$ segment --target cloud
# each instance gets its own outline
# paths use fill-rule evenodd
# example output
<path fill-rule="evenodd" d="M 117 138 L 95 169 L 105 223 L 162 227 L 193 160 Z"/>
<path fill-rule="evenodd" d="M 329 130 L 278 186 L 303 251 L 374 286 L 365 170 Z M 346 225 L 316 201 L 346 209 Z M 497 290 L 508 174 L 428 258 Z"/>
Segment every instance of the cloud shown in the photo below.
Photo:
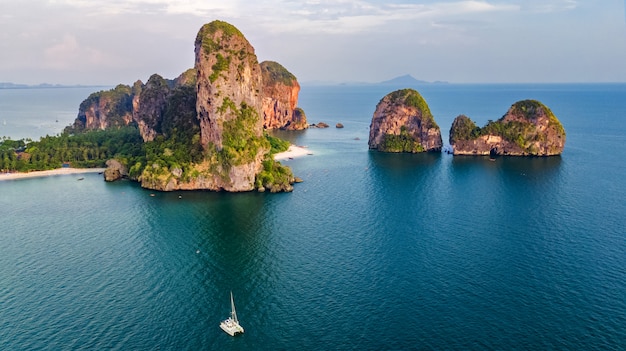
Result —
<path fill-rule="evenodd" d="M 72 35 L 65 35 L 62 39 L 53 45 L 45 49 L 43 53 L 44 56 L 43 67 L 56 70 L 76 70 L 82 67 L 105 66 L 109 66 L 114 62 L 102 52 L 94 48 L 81 46 L 76 38 Z"/>
<path fill-rule="evenodd" d="M 520 5 L 497 3 L 481 0 L 462 0 L 447 2 L 419 3 L 379 2 L 372 0 L 261 0 L 253 2 L 240 0 L 225 1 L 221 0 L 110 0 L 106 2 L 95 2 L 87 0 L 54 0 L 58 4 L 79 7 L 90 7 L 99 14 L 144 13 L 154 13 L 188 15 L 204 18 L 238 19 L 252 21 L 274 33 L 299 31 L 303 34 L 314 33 L 354 33 L 363 32 L 398 21 L 420 21 L 426 23 L 445 20 L 453 17 L 474 16 L 496 12 L 519 11 Z M 559 2 L 569 3 L 573 0 L 560 0 Z M 529 4 L 534 8 L 540 8 L 533 4 Z M 535 0 L 521 0 L 525 1 L 536 2 Z"/>
<path fill-rule="evenodd" d="M 539 13 L 547 13 L 560 12 L 572 10 L 577 8 L 579 1 L 575 0 L 522 0 L 521 5 L 521 10 L 530 12 Z"/>

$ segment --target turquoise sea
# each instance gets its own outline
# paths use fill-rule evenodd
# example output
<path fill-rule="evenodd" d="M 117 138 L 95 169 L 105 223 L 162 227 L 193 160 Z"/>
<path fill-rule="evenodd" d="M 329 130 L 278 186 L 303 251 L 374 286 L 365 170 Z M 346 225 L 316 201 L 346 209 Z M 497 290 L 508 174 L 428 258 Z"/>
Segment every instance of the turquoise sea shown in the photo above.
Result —
<path fill-rule="evenodd" d="M 299 99 L 310 123 L 327 122 L 331 128 L 277 133 L 314 154 L 285 162 L 305 181 L 286 194 L 188 192 L 154 193 L 130 182 L 104 183 L 101 175 L 89 174 L 80 182 L 75 175 L 0 182 L 0 350 L 626 350 L 626 157 L 626 84 L 568 85 L 492 85 L 449 84 L 417 86 L 428 103 L 446 141 L 453 118 L 464 113 L 481 125 L 502 116 L 511 104 L 522 99 L 538 99 L 551 108 L 567 130 L 567 142 L 561 158 L 511 158 L 455 157 L 446 154 L 394 155 L 367 151 L 369 124 L 377 102 L 396 87 L 364 86 L 303 86 Z M 0 135 L 35 138 L 57 133 L 75 118 L 79 104 L 94 88 L 0 90 Z M 232 289 L 244 334 L 234 339 L 219 329 L 219 322 L 229 314 L 229 293 Z"/>

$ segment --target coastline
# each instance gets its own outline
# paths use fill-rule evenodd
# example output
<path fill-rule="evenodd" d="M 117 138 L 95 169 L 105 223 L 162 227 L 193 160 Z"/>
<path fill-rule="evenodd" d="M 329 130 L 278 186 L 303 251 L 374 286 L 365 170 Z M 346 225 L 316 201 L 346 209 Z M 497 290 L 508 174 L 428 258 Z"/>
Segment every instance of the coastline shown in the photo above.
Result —
<path fill-rule="evenodd" d="M 312 154 L 308 148 L 302 146 L 290 145 L 287 151 L 281 152 L 274 155 L 274 159 L 277 161 L 285 160 L 297 157 L 300 157 Z"/>
<path fill-rule="evenodd" d="M 0 173 L 0 181 L 7 180 L 13 180 L 34 178 L 61 175 L 79 174 L 92 173 L 97 173 L 104 172 L 105 168 L 59 168 L 59 169 L 40 171 L 34 171 L 25 173 L 21 172 L 15 173 Z"/>
<path fill-rule="evenodd" d="M 63 175 L 81 174 L 92 173 L 99 173 L 104 172 L 105 168 L 57 168 L 59 169 L 41 171 L 6 173 L 0 173 L 0 181 L 9 180 L 14 180 Z M 278 161 L 291 159 L 293 158 L 305 156 L 311 154 L 308 148 L 300 146 L 290 145 L 288 150 L 274 155 L 274 159 Z"/>

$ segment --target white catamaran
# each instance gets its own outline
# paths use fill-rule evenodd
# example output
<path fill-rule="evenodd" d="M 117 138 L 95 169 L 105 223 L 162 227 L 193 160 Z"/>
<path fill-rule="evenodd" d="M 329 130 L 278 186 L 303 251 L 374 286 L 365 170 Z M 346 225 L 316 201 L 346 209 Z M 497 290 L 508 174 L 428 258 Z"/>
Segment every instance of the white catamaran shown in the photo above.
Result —
<path fill-rule="evenodd" d="M 244 330 L 239 323 L 236 312 L 233 297 L 232 290 L 230 294 L 231 302 L 231 316 L 225 320 L 220 323 L 220 328 L 230 335 L 233 336 L 244 333 Z"/>

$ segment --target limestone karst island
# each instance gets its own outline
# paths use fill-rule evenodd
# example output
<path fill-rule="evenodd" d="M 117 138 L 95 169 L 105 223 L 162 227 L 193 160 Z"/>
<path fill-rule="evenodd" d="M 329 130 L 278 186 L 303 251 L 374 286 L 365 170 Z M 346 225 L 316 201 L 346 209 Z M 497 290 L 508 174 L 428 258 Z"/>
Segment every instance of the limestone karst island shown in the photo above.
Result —
<path fill-rule="evenodd" d="M 267 131 L 275 129 L 300 130 L 309 127 L 305 113 L 298 105 L 299 84 L 296 77 L 281 65 L 272 61 L 258 62 L 254 49 L 239 30 L 226 22 L 214 21 L 202 26 L 195 39 L 195 65 L 172 81 L 154 73 L 145 83 L 137 81 L 131 86 L 121 84 L 110 90 L 93 93 L 80 104 L 77 119 L 58 136 L 46 136 L 38 142 L 3 140 L 0 144 L 0 172 L 25 172 L 59 168 L 63 165 L 86 168 L 107 166 L 104 175 L 107 182 L 125 178 L 139 182 L 142 187 L 162 191 L 187 190 L 204 190 L 238 192 L 257 190 L 275 192 L 292 191 L 296 178 L 290 169 L 274 159 L 273 155 L 288 148 L 290 143 L 271 136 Z M 535 99 L 515 102 L 503 117 L 480 128 L 470 118 L 463 115 L 456 117 L 450 129 L 449 142 L 453 155 L 547 156 L 560 155 L 563 151 L 566 137 L 564 128 L 549 108 Z M 381 152 L 404 153 L 441 152 L 443 146 L 441 131 L 424 98 L 415 89 L 400 89 L 385 95 L 376 106 L 369 129 L 368 149 Z M 315 127 L 327 127 L 326 123 L 318 123 Z"/>
<path fill-rule="evenodd" d="M 426 102 L 418 92 L 412 89 L 403 89 L 388 94 L 378 103 L 371 122 L 368 145 L 370 149 L 386 152 L 408 152 L 412 153 L 432 151 L 441 151 L 442 145 L 442 139 L 439 127 L 435 121 Z"/>
<path fill-rule="evenodd" d="M 491 121 L 481 128 L 466 116 L 462 115 L 456 117 L 450 130 L 449 141 L 455 155 L 479 155 L 536 156 L 548 156 L 559 155 L 563 152 L 566 136 L 563 126 L 550 109 L 537 100 L 524 100 L 514 103 L 506 114 L 495 122 Z"/>
<path fill-rule="evenodd" d="M 295 76 L 278 63 L 269 61 L 259 64 L 254 49 L 239 30 L 226 22 L 214 21 L 203 26 L 198 33 L 195 42 L 195 66 L 174 80 L 167 80 L 156 74 L 151 76 L 145 84 L 138 80 L 132 87 L 121 85 L 112 90 L 93 94 L 81 104 L 78 117 L 69 131 L 77 134 L 86 130 L 115 128 L 123 126 L 136 125 L 145 144 L 146 157 L 110 161 L 106 174 L 109 181 L 124 176 L 139 181 L 142 187 L 162 191 L 185 190 L 208 190 L 237 192 L 254 190 L 291 191 L 294 178 L 290 169 L 273 160 L 271 156 L 271 139 L 264 135 L 264 129 L 303 129 L 307 127 L 306 116 L 297 104 L 300 87 Z"/>

